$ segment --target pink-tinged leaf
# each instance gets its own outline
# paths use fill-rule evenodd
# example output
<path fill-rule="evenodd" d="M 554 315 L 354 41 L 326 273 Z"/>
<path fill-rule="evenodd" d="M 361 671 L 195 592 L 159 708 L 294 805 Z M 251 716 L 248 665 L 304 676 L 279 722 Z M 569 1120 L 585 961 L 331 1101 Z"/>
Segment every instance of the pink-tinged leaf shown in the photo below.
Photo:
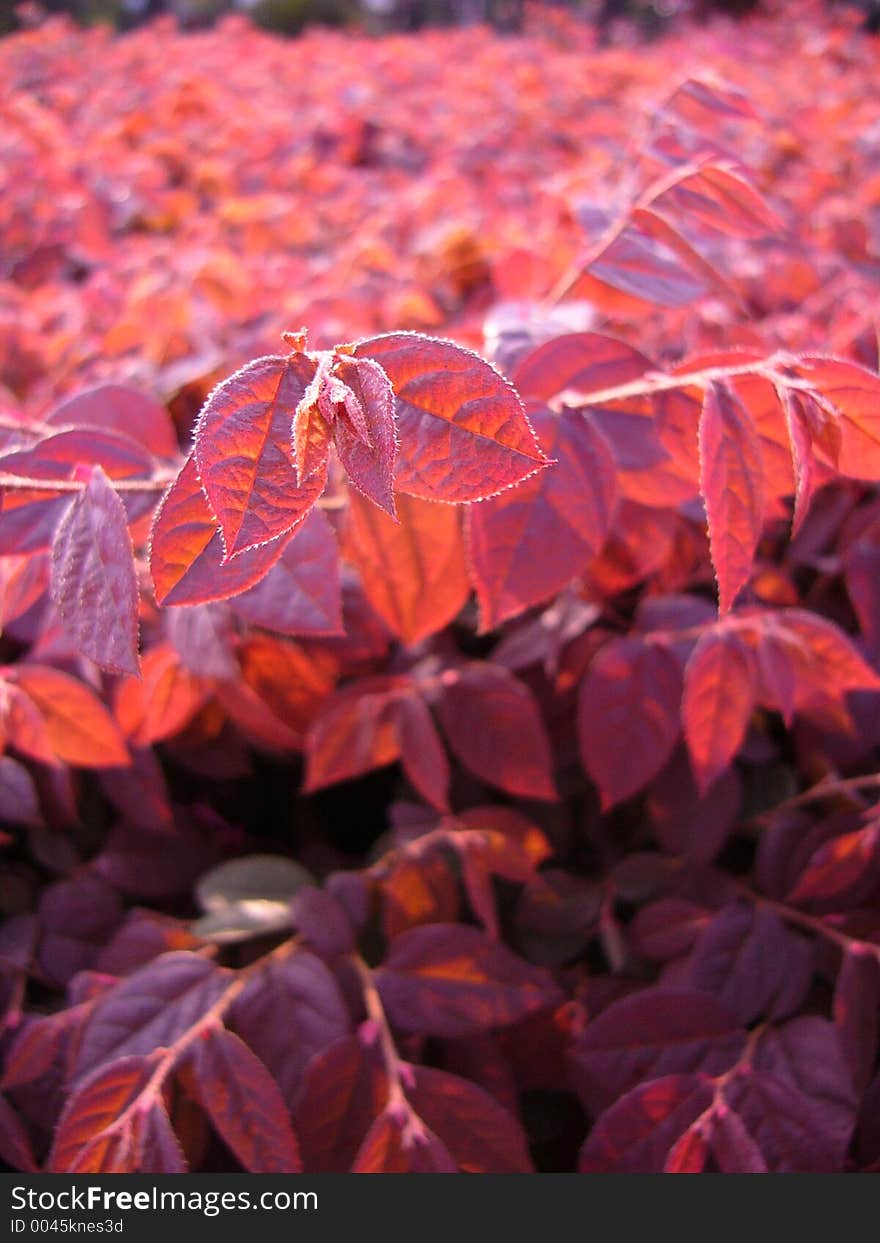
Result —
<path fill-rule="evenodd" d="M 98 1002 L 85 1029 L 76 1055 L 75 1075 L 79 1077 L 108 1062 L 135 1054 L 148 1054 L 160 1046 L 169 1047 L 197 1021 L 219 998 L 229 983 L 228 973 L 196 954 L 183 951 L 164 954 L 145 967 L 123 980 Z"/>
<path fill-rule="evenodd" d="M 700 1076 L 682 1074 L 656 1079 L 636 1087 L 615 1102 L 596 1122 L 580 1153 L 579 1172 L 658 1173 L 664 1171 L 668 1155 L 688 1129 L 711 1105 L 713 1098 L 712 1085 Z"/>
<path fill-rule="evenodd" d="M 13 1170 L 18 1170 L 29 1173 L 36 1173 L 38 1168 L 33 1154 L 30 1137 L 20 1117 L 4 1097 L 0 1095 L 0 1160 Z"/>
<path fill-rule="evenodd" d="M 367 599 L 396 636 L 408 643 L 417 643 L 440 630 L 462 609 L 470 594 L 459 514 L 455 509 L 406 496 L 398 497 L 396 522 L 354 492 L 350 497 L 349 512 L 343 535 L 343 554 L 358 571 Z"/>
<path fill-rule="evenodd" d="M 76 1040 L 82 1025 L 90 1012 L 90 1003 L 84 1003 L 32 1019 L 17 1032 L 5 1055 L 5 1062 L 0 1086 L 5 1089 L 29 1084 L 45 1075 L 54 1065 L 64 1067 L 71 1042 Z"/>
<path fill-rule="evenodd" d="M 43 825 L 37 792 L 29 772 L 23 765 L 10 757 L 0 755 L 0 822 L 36 826 Z"/>
<path fill-rule="evenodd" d="M 833 902 L 841 899 L 862 880 L 873 877 L 875 881 L 880 880 L 880 822 L 873 822 L 859 829 L 837 836 L 819 846 L 806 863 L 795 884 L 786 897 L 786 902 L 794 905 L 817 900 Z"/>
<path fill-rule="evenodd" d="M 799 360 L 796 370 L 801 380 L 806 382 L 818 397 L 821 406 L 831 412 L 839 442 L 835 465 L 842 474 L 859 479 L 880 480 L 880 377 L 855 363 L 839 359 L 811 356 Z"/>
<path fill-rule="evenodd" d="M 860 654 L 849 637 L 833 623 L 821 616 L 801 609 L 787 608 L 748 618 L 748 628 L 757 635 L 759 687 L 763 699 L 789 720 L 795 712 L 808 712 L 815 704 L 823 705 L 830 696 L 839 702 L 849 690 L 880 690 L 880 679 Z"/>
<path fill-rule="evenodd" d="M 395 706 L 395 722 L 400 748 L 400 757 L 405 772 L 416 791 L 431 805 L 442 811 L 448 810 L 449 763 L 433 718 L 423 699 L 418 695 L 409 695 L 397 699 Z"/>
<path fill-rule="evenodd" d="M 699 792 L 704 794 L 712 783 L 731 763 L 743 741 L 754 704 L 755 690 L 755 674 L 752 653 L 735 633 L 710 628 L 701 636 L 689 659 L 685 670 L 682 715 L 685 738 L 693 766 Z"/>
<path fill-rule="evenodd" d="M 138 615 L 139 595 L 131 542 L 124 507 L 101 467 L 95 465 L 86 487 L 75 497 L 62 517 L 53 540 L 51 562 L 51 597 L 76 642 L 79 651 L 101 667 L 116 673 L 139 674 L 138 635 Z"/>
<path fill-rule="evenodd" d="M 459 1169 L 443 1142 L 403 1103 L 390 1104 L 373 1122 L 357 1154 L 351 1169 L 351 1173 L 455 1173 Z"/>
<path fill-rule="evenodd" d="M 480 356 L 452 343 L 411 333 L 394 333 L 359 342 L 354 354 L 376 360 L 390 380 L 396 396 L 400 450 L 395 481 L 396 490 L 428 500 L 463 503 L 487 499 L 548 465 L 513 387 Z"/>
<path fill-rule="evenodd" d="M 482 1088 L 456 1075 L 422 1066 L 406 1067 L 404 1080 L 406 1095 L 419 1117 L 445 1145 L 459 1170 L 470 1173 L 533 1173 L 525 1135 L 518 1120 Z"/>
<path fill-rule="evenodd" d="M 265 1066 L 239 1037 L 221 1027 L 212 1027 L 193 1043 L 188 1064 L 192 1069 L 196 1094 L 216 1130 L 248 1172 L 266 1174 L 287 1174 L 300 1172 L 301 1165 L 297 1143 L 280 1089 Z"/>
<path fill-rule="evenodd" d="M 2 470 L 15 475 L 47 481 L 48 488 L 53 480 L 70 480 L 84 466 L 100 465 L 111 480 L 150 478 L 155 464 L 153 457 L 143 446 L 129 436 L 117 432 L 88 428 L 69 428 L 54 433 L 37 442 L 33 447 L 4 455 L 2 459 Z M 152 507 L 153 497 L 148 489 L 139 499 L 132 495 L 126 499 L 140 515 Z"/>
<path fill-rule="evenodd" d="M 294 1122 L 306 1173 L 344 1173 L 348 1171 L 375 1118 L 381 1113 L 388 1099 L 389 1082 L 375 1043 L 376 1032 L 368 1033 L 362 1028 L 361 1034 L 343 1037 L 316 1055 L 310 1062 L 301 1094 L 294 1111 Z"/>
<path fill-rule="evenodd" d="M 253 587 L 233 598 L 231 605 L 233 612 L 251 623 L 279 633 L 296 636 L 342 634 L 342 600 L 337 543 L 327 519 L 317 510 L 312 510 L 286 546 L 279 559 L 262 580 Z"/>
<path fill-rule="evenodd" d="M 42 718 L 46 735 L 55 757 L 73 765 L 91 768 L 126 766 L 130 763 L 130 757 L 117 724 L 93 691 L 73 677 L 47 666 L 24 663 L 5 671 L 5 675 L 34 705 Z"/>
<path fill-rule="evenodd" d="M 680 234 L 654 213 L 638 208 L 631 213 L 625 226 L 590 263 L 568 295 L 590 299 L 591 293 L 602 306 L 613 312 L 619 303 L 619 299 L 602 297 L 601 284 L 632 298 L 667 307 L 683 307 L 694 301 L 722 280 Z"/>
<path fill-rule="evenodd" d="M 650 359 L 629 345 L 614 338 L 595 333 L 573 333 L 555 337 L 530 351 L 517 361 L 511 376 L 514 386 L 523 397 L 546 402 L 568 390 L 586 395 L 600 392 L 638 379 L 654 367 Z"/>
<path fill-rule="evenodd" d="M 606 440 L 586 416 L 567 410 L 560 415 L 532 402 L 526 408 L 545 454 L 557 462 L 550 470 L 542 471 L 515 489 L 472 508 L 467 515 L 469 555 L 480 605 L 482 629 L 486 630 L 559 592 L 582 572 L 601 547 L 609 529 L 616 493 L 615 461 Z"/>
<path fill-rule="evenodd" d="M 778 915 L 765 907 L 756 908 L 734 902 L 725 907 L 706 924 L 690 956 L 686 983 L 714 996 L 744 1024 L 750 1024 L 760 1017 L 780 1018 L 792 1013 L 803 1001 L 811 984 L 815 957 L 812 944 L 800 934 L 788 928 Z"/>
<path fill-rule="evenodd" d="M 700 487 L 705 503 L 711 554 L 719 589 L 719 609 L 722 614 L 728 612 L 749 577 L 757 544 L 762 532 L 765 512 L 765 468 L 757 433 L 751 415 L 731 390 L 713 382 L 707 387 L 699 425 Z"/>
<path fill-rule="evenodd" d="M 135 389 L 119 384 L 104 384 L 77 394 L 56 406 L 46 419 L 46 423 L 57 426 L 93 427 L 121 433 L 137 441 L 159 458 L 177 457 L 178 447 L 174 424 L 166 408 L 157 401 Z"/>
<path fill-rule="evenodd" d="M 138 1097 L 144 1093 L 154 1070 L 154 1060 L 144 1056 L 131 1056 L 122 1058 L 88 1076 L 71 1094 L 60 1117 L 48 1163 L 50 1173 L 130 1173 L 139 1171 L 139 1146 L 137 1132 L 138 1111 L 131 1108 Z"/>
<path fill-rule="evenodd" d="M 792 538 L 800 531 L 807 514 L 818 480 L 813 454 L 812 438 L 801 396 L 789 388 L 780 386 L 778 393 L 785 418 L 790 443 L 795 487 L 795 502 L 792 520 Z"/>
<path fill-rule="evenodd" d="M 383 965 L 373 973 L 390 1021 L 401 1030 L 443 1037 L 455 1037 L 514 1022 L 532 1011 L 559 1002 L 561 996 L 549 973 L 514 956 L 508 949 L 473 927 L 438 923 L 413 927 L 396 938 Z"/>
<path fill-rule="evenodd" d="M 580 749 L 585 768 L 599 788 L 604 810 L 636 793 L 656 775 L 670 757 L 681 733 L 682 671 L 678 660 L 669 648 L 634 637 L 612 640 L 599 649 L 580 687 L 578 711 Z"/>
<path fill-rule="evenodd" d="M 235 638 L 234 627 L 229 608 L 223 601 L 168 610 L 164 617 L 166 633 L 186 670 L 197 677 L 205 678 L 228 679 L 238 677 L 238 666 L 234 651 Z"/>
<path fill-rule="evenodd" d="M 833 1004 L 833 1015 L 840 1041 L 842 1052 L 849 1069 L 856 1092 L 860 1094 L 865 1091 L 873 1076 L 880 1036 L 880 963 L 868 953 L 858 953 L 851 950 L 844 953 L 843 961 L 836 981 Z"/>
<path fill-rule="evenodd" d="M 464 667 L 445 686 L 437 706 L 440 721 L 451 749 L 462 764 L 482 780 L 513 795 L 552 801 L 557 797 L 553 776 L 553 759 L 545 727 L 537 704 L 530 690 L 512 674 L 498 666 L 473 663 Z"/>
<path fill-rule="evenodd" d="M 720 232 L 743 238 L 760 238 L 780 230 L 781 222 L 776 214 L 745 176 L 744 172 L 731 163 L 715 160 L 701 164 L 691 175 L 679 180 L 657 199 L 665 209 L 671 207 L 675 212 Z"/>
<path fill-rule="evenodd" d="M 717 1075 L 733 1067 L 745 1046 L 746 1034 L 740 1022 L 724 1004 L 695 990 L 658 988 L 641 991 L 611 1005 L 589 1023 L 571 1050 L 573 1085 L 589 1111 L 595 1115 L 641 1082 L 673 1074 L 698 1073 Z"/>
<path fill-rule="evenodd" d="M 203 707 L 209 698 L 209 686 L 182 666 L 178 653 L 168 643 L 159 643 L 149 649 L 144 656 L 142 679 L 125 679 L 117 685 L 114 707 L 117 719 L 127 738 L 137 747 L 146 747 L 179 733 Z"/>
<path fill-rule="evenodd" d="M 369 500 L 393 517 L 395 513 L 394 484 L 398 449 L 395 398 L 391 383 L 380 365 L 368 358 L 339 358 L 334 367 L 334 373 L 354 396 L 356 409 L 364 415 L 359 427 L 347 417 L 348 403 L 342 407 L 334 423 L 334 439 L 340 461 L 352 484 Z"/>
<path fill-rule="evenodd" d="M 351 1025 L 346 1006 L 335 977 L 320 959 L 307 951 L 301 950 L 282 961 L 269 961 L 250 978 L 228 1012 L 226 1022 L 251 1048 L 275 1078 L 289 1109 L 295 1101 L 311 1059 L 334 1042 L 348 1034 Z"/>
<path fill-rule="evenodd" d="M 324 475 L 321 471 L 299 485 L 295 474 L 290 424 L 316 368 L 315 361 L 298 352 L 287 358 L 270 356 L 252 361 L 212 391 L 202 411 L 194 435 L 194 452 L 200 481 L 220 528 L 226 558 L 278 538 L 301 523 L 323 489 Z"/>
<path fill-rule="evenodd" d="M 280 558 L 292 535 L 292 531 L 226 561 L 221 534 L 200 486 L 195 460 L 191 454 L 186 460 L 176 480 L 165 494 L 156 511 L 150 539 L 150 566 L 157 602 L 166 605 L 192 605 L 225 599 L 245 591 L 260 581 Z M 316 500 L 323 489 L 323 479 L 312 484 L 312 501 Z M 304 521 L 307 511 L 300 516 Z"/>

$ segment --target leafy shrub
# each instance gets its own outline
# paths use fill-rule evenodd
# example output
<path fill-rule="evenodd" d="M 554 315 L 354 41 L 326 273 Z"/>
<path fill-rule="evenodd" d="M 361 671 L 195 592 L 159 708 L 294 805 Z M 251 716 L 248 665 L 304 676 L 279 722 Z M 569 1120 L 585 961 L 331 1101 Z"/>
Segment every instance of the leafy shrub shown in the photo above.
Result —
<path fill-rule="evenodd" d="M 226 198 L 224 227 L 267 274 L 304 257 L 266 243 L 296 225 L 280 183 L 297 168 L 314 196 L 321 231 L 303 238 L 309 256 L 349 220 L 340 185 L 370 196 L 382 179 L 448 198 L 467 191 L 423 167 L 385 114 L 331 130 L 321 101 L 307 145 L 291 145 L 272 107 L 259 134 L 276 186 L 213 148 L 217 100 L 211 69 L 226 57 L 231 88 L 296 54 L 238 24 L 192 43 L 163 27 L 111 45 L 62 25 L 9 43 L 11 173 L 2 226 L 10 239 L 0 469 L 4 653 L 0 672 L 4 927 L 0 1154 L 14 1168 L 58 1171 L 869 1170 L 877 1164 L 880 834 L 877 798 L 880 391 L 865 295 L 877 266 L 876 241 L 839 210 L 819 219 L 823 249 L 782 196 L 773 207 L 757 184 L 775 178 L 811 206 L 830 192 L 797 158 L 798 133 L 767 138 L 761 104 L 708 75 L 688 78 L 654 104 L 614 197 L 587 201 L 578 171 L 566 221 L 553 198 L 516 207 L 536 214 L 531 240 L 513 233 L 496 260 L 465 227 L 427 245 L 405 270 L 403 289 L 421 332 L 380 322 L 348 339 L 334 331 L 339 305 L 315 298 L 315 327 L 284 332 L 283 350 L 246 348 L 264 340 L 260 303 L 212 228 L 234 164 L 242 192 Z M 64 137 L 91 124 L 69 87 L 52 101 L 57 62 L 71 65 L 79 39 L 103 49 L 162 95 L 197 167 L 149 134 L 140 104 L 107 139 L 131 189 L 114 186 L 75 217 L 62 194 L 30 201 L 28 182 L 14 179 L 36 142 L 48 181 L 71 190 L 81 175 Z M 400 218 L 385 216 L 350 294 L 351 319 L 404 304 L 388 289 L 389 238 Z M 407 42 L 413 58 L 468 47 L 473 92 L 486 89 L 473 57 L 508 57 L 525 82 L 537 71 L 527 42 L 501 49 L 486 31 Z M 335 74 L 341 48 L 388 69 L 384 44 L 324 34 L 305 41 L 317 77 Z M 868 62 L 850 27 L 830 28 L 828 74 L 852 88 L 853 66 Z M 830 313 L 817 272 L 838 283 L 836 349 L 794 348 Z M 103 325 L 104 358 L 86 365 L 65 315 Z M 114 357 L 149 363 L 165 403 L 104 365 Z M 465 339 L 500 293 L 487 322 L 486 353 L 426 330 L 443 326 Z M 176 280 L 221 312 L 186 315 Z M 626 54 L 594 60 L 612 95 Z M 555 89 L 580 58 L 563 51 L 547 71 Z M 215 348 L 227 331 L 243 365 L 222 368 Z"/>

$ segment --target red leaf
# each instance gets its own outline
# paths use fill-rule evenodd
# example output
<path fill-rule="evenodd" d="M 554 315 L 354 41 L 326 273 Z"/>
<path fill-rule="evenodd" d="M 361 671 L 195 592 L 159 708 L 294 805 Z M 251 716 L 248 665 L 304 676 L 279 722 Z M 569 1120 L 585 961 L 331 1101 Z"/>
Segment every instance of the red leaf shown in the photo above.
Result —
<path fill-rule="evenodd" d="M 145 1090 L 154 1070 L 154 1060 L 143 1056 L 123 1057 L 89 1075 L 70 1096 L 60 1117 L 47 1167 L 51 1173 L 131 1173 L 139 1170 L 139 1146 L 137 1132 L 137 1113 L 128 1109 Z"/>
<path fill-rule="evenodd" d="M 512 383 L 524 397 L 546 402 L 568 390 L 584 394 L 597 393 L 638 379 L 653 367 L 650 359 L 625 342 L 596 333 L 572 333 L 555 337 L 530 351 L 517 361 L 511 375 Z"/>
<path fill-rule="evenodd" d="M 449 783 L 449 766 L 444 749 L 432 716 L 423 699 L 417 693 L 397 698 L 394 711 L 402 764 L 407 776 L 415 789 L 428 803 L 442 811 L 448 809 L 447 791 Z"/>
<path fill-rule="evenodd" d="M 192 455 L 186 459 L 177 479 L 165 494 L 155 513 L 150 539 L 150 566 L 157 602 L 166 605 L 193 605 L 227 598 L 243 592 L 261 580 L 280 558 L 292 536 L 292 530 L 280 537 L 226 560 L 224 554 L 222 538 L 199 483 L 195 460 Z M 314 490 L 314 501 L 323 489 L 322 481 Z"/>
<path fill-rule="evenodd" d="M 753 186 L 747 181 L 743 172 L 732 164 L 715 161 L 704 163 L 690 175 L 679 180 L 659 198 L 665 208 L 671 205 L 680 212 L 721 232 L 744 238 L 761 238 L 780 229 L 780 220 Z"/>
<path fill-rule="evenodd" d="M 736 634 L 711 628 L 701 636 L 688 661 L 685 671 L 682 710 L 685 737 L 693 765 L 699 792 L 704 794 L 713 781 L 727 768 L 742 743 L 753 707 L 755 674 L 752 655 Z"/>
<path fill-rule="evenodd" d="M 547 463 L 513 387 L 483 359 L 456 344 L 411 333 L 394 333 L 359 342 L 355 356 L 375 359 L 389 377 L 396 396 L 400 451 L 395 483 L 398 490 L 427 500 L 457 502 L 482 500 L 525 479 Z"/>
<path fill-rule="evenodd" d="M 268 635 L 252 634 L 240 648 L 239 656 L 244 687 L 252 689 L 278 720 L 299 737 L 305 735 L 334 686 L 336 675 L 336 665 L 333 656 L 317 649 L 309 650 L 291 641 Z"/>
<path fill-rule="evenodd" d="M 367 598 L 395 635 L 408 643 L 416 643 L 443 628 L 460 610 L 469 596 L 470 588 L 465 565 L 460 516 L 455 509 L 404 496 L 398 497 L 398 523 L 356 494 L 351 494 L 349 512 L 344 532 L 343 554 L 357 568 Z"/>
<path fill-rule="evenodd" d="M 293 1115 L 306 1173 L 343 1173 L 348 1171 L 375 1118 L 380 1114 L 388 1098 L 389 1084 L 385 1070 L 375 1048 L 359 1036 L 346 1036 L 315 1056 L 309 1065 L 303 1090 Z"/>
<path fill-rule="evenodd" d="M 682 672 L 678 660 L 667 647 L 635 637 L 611 640 L 598 651 L 581 685 L 578 712 L 580 748 L 585 768 L 599 787 L 603 810 L 630 797 L 650 781 L 669 759 L 681 733 Z"/>
<path fill-rule="evenodd" d="M 0 491 L 0 554 L 29 554 L 50 548 L 59 519 L 70 504 L 70 492 L 52 491 L 51 480 L 73 480 L 83 466 L 100 465 L 110 479 L 150 478 L 154 465 L 153 459 L 140 445 L 124 436 L 96 429 L 83 428 L 60 431 L 37 443 L 33 448 L 5 455 L 2 460 L 3 471 L 31 479 L 46 479 L 46 488 L 7 488 Z M 129 522 L 149 512 L 154 503 L 154 492 L 148 489 L 125 492 L 123 502 Z"/>
<path fill-rule="evenodd" d="M 744 1050 L 746 1035 L 740 1022 L 723 1004 L 695 990 L 650 988 L 612 1004 L 590 1023 L 572 1050 L 574 1086 L 587 1107 L 594 1115 L 643 1081 L 673 1074 L 697 1073 L 716 1076 L 731 1068 Z"/>
<path fill-rule="evenodd" d="M 413 927 L 396 938 L 383 965 L 373 975 L 391 1022 L 402 1030 L 443 1037 L 454 1037 L 513 1022 L 532 1011 L 559 1001 L 559 994 L 548 973 L 532 966 L 475 928 L 454 924 L 432 924 Z"/>
<path fill-rule="evenodd" d="M 682 1074 L 656 1079 L 636 1087 L 615 1102 L 598 1120 L 581 1150 L 579 1172 L 659 1173 L 665 1169 L 668 1154 L 696 1120 L 713 1102 L 712 1086 L 699 1076 Z"/>
<path fill-rule="evenodd" d="M 69 675 L 46 666 L 24 663 L 7 670 L 3 673 L 34 704 L 43 720 L 48 741 L 56 757 L 70 764 L 92 768 L 102 768 L 130 764 L 130 757 L 118 727 L 106 708 L 89 688 Z"/>
<path fill-rule="evenodd" d="M 291 430 L 292 418 L 315 372 L 315 361 L 297 352 L 288 358 L 270 356 L 250 362 L 212 391 L 201 413 L 194 434 L 194 451 L 199 478 L 221 532 L 226 559 L 286 534 L 302 521 L 323 489 L 324 473 L 320 471 L 298 485 L 294 469 Z"/>
<path fill-rule="evenodd" d="M 351 1169 L 351 1173 L 456 1173 L 458 1167 L 446 1147 L 405 1104 L 390 1105 L 375 1119 L 361 1145 Z"/>
<path fill-rule="evenodd" d="M 203 707 L 209 697 L 209 689 L 204 680 L 193 675 L 182 666 L 178 653 L 167 643 L 159 643 L 149 649 L 143 658 L 143 675 L 141 680 L 125 679 L 118 684 L 114 705 L 117 719 L 133 746 L 146 747 L 179 733 Z"/>
<path fill-rule="evenodd" d="M 525 1136 L 517 1119 L 480 1087 L 452 1074 L 422 1066 L 411 1066 L 404 1069 L 405 1092 L 419 1117 L 445 1145 L 460 1170 L 470 1173 L 533 1173 Z"/>
<path fill-rule="evenodd" d="M 100 466 L 95 466 L 86 488 L 75 497 L 61 519 L 53 540 L 51 564 L 51 595 L 58 611 L 67 624 L 81 652 L 101 667 L 117 673 L 139 674 L 138 637 L 138 610 L 139 598 L 132 546 L 123 505 Z"/>
<path fill-rule="evenodd" d="M 589 298 L 591 293 L 599 293 L 600 305 L 608 304 L 593 284 L 596 280 L 628 296 L 667 307 L 681 307 L 693 302 L 720 281 L 720 277 L 707 279 L 708 264 L 661 218 L 647 211 L 636 209 L 631 214 L 625 226 L 590 264 L 568 295 Z M 616 309 L 612 302 L 607 309 Z"/>
<path fill-rule="evenodd" d="M 719 589 L 719 609 L 722 614 L 730 610 L 738 593 L 749 577 L 756 547 L 762 531 L 765 511 L 765 470 L 754 422 L 738 398 L 728 389 L 712 382 L 706 389 L 699 430 L 701 489 L 705 503 L 711 552 Z"/>
<path fill-rule="evenodd" d="M 447 808 L 448 763 L 433 720 L 419 693 L 417 684 L 408 677 L 399 675 L 364 679 L 336 693 L 323 708 L 312 724 L 307 741 L 307 769 L 305 789 L 311 791 L 358 776 L 401 759 L 407 774 L 419 792 L 442 811 Z"/>
<path fill-rule="evenodd" d="M 305 790 L 309 792 L 359 775 L 398 760 L 400 753 L 400 742 L 395 720 L 395 700 L 401 694 L 412 693 L 413 685 L 410 679 L 398 676 L 365 679 L 335 693 L 323 707 L 311 726 L 307 742 L 307 766 Z"/>
<path fill-rule="evenodd" d="M 56 426 L 94 427 L 124 434 L 136 440 L 159 458 L 176 458 L 178 450 L 177 438 L 172 420 L 167 410 L 154 399 L 133 388 L 119 384 L 104 384 L 69 397 L 57 406 L 46 419 L 47 423 Z"/>
<path fill-rule="evenodd" d="M 278 561 L 256 585 L 232 599 L 231 608 L 239 616 L 252 623 L 279 633 L 296 636 L 342 634 L 342 603 L 337 544 L 327 519 L 317 510 L 312 510 L 284 549 Z"/>
<path fill-rule="evenodd" d="M 791 449 L 795 489 L 795 502 L 792 520 L 792 538 L 798 533 L 807 514 L 812 496 L 818 482 L 813 455 L 812 440 L 803 401 L 800 395 L 788 388 L 780 387 L 779 396 L 785 417 Z"/>
<path fill-rule="evenodd" d="M 799 359 L 797 370 L 799 375 L 819 396 L 835 415 L 840 442 L 836 465 L 842 474 L 859 479 L 880 479 L 880 377 L 850 361 L 813 356 Z"/>
<path fill-rule="evenodd" d="M 842 834 L 822 844 L 812 855 L 785 899 L 787 903 L 798 904 L 819 899 L 832 902 L 841 898 L 867 874 L 880 879 L 880 822 L 874 822 L 856 830 Z"/>
<path fill-rule="evenodd" d="M 481 611 L 481 629 L 488 630 L 532 605 L 549 598 L 581 574 L 589 561 L 600 549 L 608 532 L 616 493 L 615 462 L 605 438 L 584 415 L 565 410 L 560 416 L 533 402 L 526 408 L 546 455 L 557 460 L 553 468 L 537 474 L 517 488 L 472 508 L 468 514 L 468 543 Z"/>
<path fill-rule="evenodd" d="M 758 635 L 760 689 L 768 704 L 790 719 L 791 713 L 808 711 L 817 704 L 821 707 L 830 697 L 839 702 L 849 690 L 877 690 L 880 686 L 880 678 L 868 665 L 848 637 L 836 625 L 817 614 L 792 608 L 747 618 L 747 627 Z"/>
<path fill-rule="evenodd" d="M 545 728 L 535 699 L 526 686 L 506 670 L 498 666 L 474 663 L 466 666 L 445 687 L 437 705 L 438 714 L 450 747 L 462 764 L 484 781 L 520 797 L 553 800 L 557 797 L 553 776 L 552 756 Z"/>
<path fill-rule="evenodd" d="M 398 448 L 394 390 L 381 365 L 367 358 L 343 358 L 334 365 L 334 373 L 353 394 L 357 408 L 363 415 L 361 426 L 354 425 L 345 415 L 345 405 L 334 423 L 334 439 L 340 461 L 350 480 L 363 495 L 393 517 L 395 513 L 394 484 Z"/>
<path fill-rule="evenodd" d="M 270 1174 L 298 1173 L 301 1169 L 298 1147 L 285 1104 L 278 1086 L 262 1062 L 237 1036 L 221 1027 L 214 1027 L 203 1034 L 193 1045 L 189 1063 L 194 1072 L 194 1085 L 199 1100 L 217 1131 L 248 1172 Z"/>

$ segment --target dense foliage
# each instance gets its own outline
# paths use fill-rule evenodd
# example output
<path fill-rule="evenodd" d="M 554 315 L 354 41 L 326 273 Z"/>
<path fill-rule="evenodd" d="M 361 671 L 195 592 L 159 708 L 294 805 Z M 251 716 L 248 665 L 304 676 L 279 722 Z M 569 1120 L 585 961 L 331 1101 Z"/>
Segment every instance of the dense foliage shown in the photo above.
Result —
<path fill-rule="evenodd" d="M 161 22 L 120 38 L 53 21 L 0 42 L 0 736 L 1 1157 L 12 1169 L 66 1171 L 824 1171 L 880 1169 L 880 675 L 880 389 L 876 292 L 880 266 L 880 164 L 875 97 L 879 50 L 850 20 L 801 3 L 737 27 L 713 23 L 645 48 L 595 49 L 591 32 L 558 14 L 521 39 L 476 29 L 369 40 L 325 32 L 282 44 L 236 20 L 194 36 Z"/>

